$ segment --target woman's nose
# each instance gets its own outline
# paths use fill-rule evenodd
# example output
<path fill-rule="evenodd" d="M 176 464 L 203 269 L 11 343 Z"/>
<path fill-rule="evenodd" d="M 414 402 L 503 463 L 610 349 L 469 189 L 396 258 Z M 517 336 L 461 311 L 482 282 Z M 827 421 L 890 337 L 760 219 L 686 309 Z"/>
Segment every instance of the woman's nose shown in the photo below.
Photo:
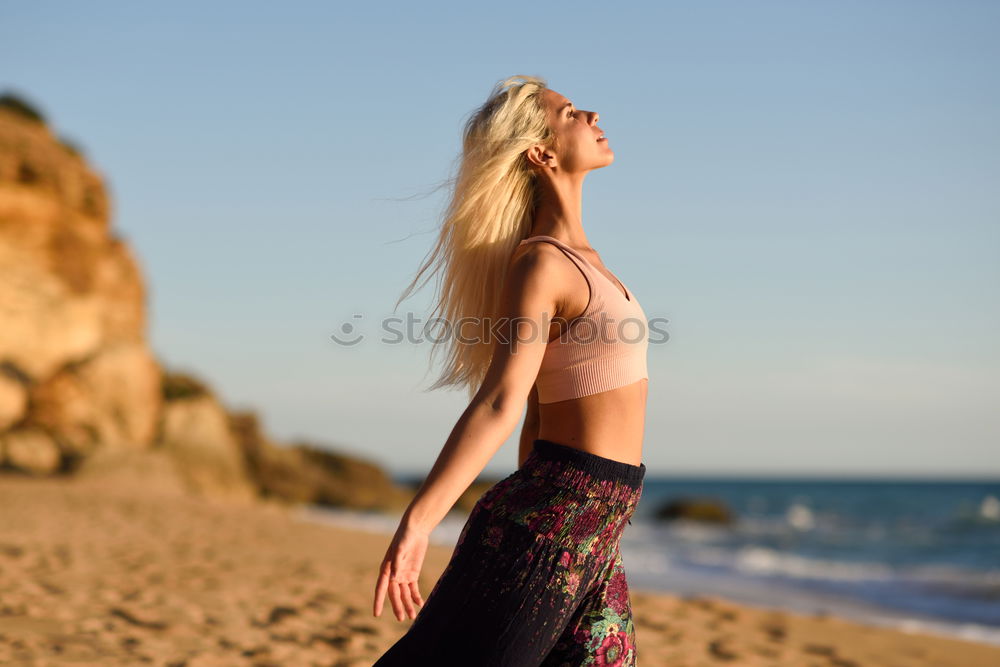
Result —
<path fill-rule="evenodd" d="M 591 124 L 595 124 L 598 122 L 599 118 L 599 114 L 596 112 L 591 112 Z"/>

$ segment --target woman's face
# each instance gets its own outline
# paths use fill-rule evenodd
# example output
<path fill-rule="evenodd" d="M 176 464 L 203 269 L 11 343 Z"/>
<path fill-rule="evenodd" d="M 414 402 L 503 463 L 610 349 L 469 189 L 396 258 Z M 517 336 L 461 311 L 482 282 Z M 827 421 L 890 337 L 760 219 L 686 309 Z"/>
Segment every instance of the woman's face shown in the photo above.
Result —
<path fill-rule="evenodd" d="M 564 172 L 584 172 L 612 164 L 615 154 L 609 146 L 607 139 L 602 138 L 603 132 L 596 124 L 599 116 L 596 112 L 577 109 L 569 99 L 551 89 L 545 89 L 543 94 L 548 116 L 549 124 L 557 138 L 555 146 L 549 150 L 556 154 L 558 167 Z"/>

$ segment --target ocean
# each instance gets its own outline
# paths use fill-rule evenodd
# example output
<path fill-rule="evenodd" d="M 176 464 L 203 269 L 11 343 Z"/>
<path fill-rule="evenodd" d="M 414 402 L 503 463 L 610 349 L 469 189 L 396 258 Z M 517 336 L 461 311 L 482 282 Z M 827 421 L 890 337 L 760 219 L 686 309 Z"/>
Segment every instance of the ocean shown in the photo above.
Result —
<path fill-rule="evenodd" d="M 901 480 L 897 479 L 702 479 L 647 476 L 636 512 L 621 541 L 622 554 L 631 588 L 684 594 L 711 594 L 758 606 L 812 613 L 827 612 L 867 622 L 1000 644 L 1000 481 Z M 724 504 L 736 518 L 730 526 L 682 521 L 667 522 L 655 519 L 657 508 L 674 498 L 712 498 Z M 311 508 L 304 513 L 311 520 L 328 521 L 392 535 L 400 517 L 336 509 Z M 466 516 L 454 510 L 432 533 L 432 542 L 454 546 Z"/>

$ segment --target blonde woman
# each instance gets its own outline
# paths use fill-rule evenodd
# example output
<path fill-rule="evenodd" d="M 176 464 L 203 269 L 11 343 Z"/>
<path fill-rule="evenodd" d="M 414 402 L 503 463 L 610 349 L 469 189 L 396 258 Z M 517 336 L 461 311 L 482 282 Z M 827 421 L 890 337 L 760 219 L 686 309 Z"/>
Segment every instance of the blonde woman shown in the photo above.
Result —
<path fill-rule="evenodd" d="M 442 274 L 435 314 L 450 323 L 466 323 L 446 340 L 449 353 L 446 370 L 434 386 L 466 385 L 472 398 L 402 519 L 382 563 L 375 590 L 374 615 L 380 616 L 387 593 L 398 619 L 415 619 L 406 633 L 375 665 L 635 665 L 636 642 L 627 584 L 619 547 L 621 535 L 639 500 L 645 471 L 642 450 L 648 378 L 646 360 L 648 341 L 646 317 L 634 294 L 609 271 L 589 244 L 583 227 L 582 186 L 588 172 L 611 164 L 615 156 L 598 124 L 598 113 L 580 109 L 537 77 L 519 76 L 501 81 L 465 125 L 463 151 L 452 198 L 435 247 L 401 300 L 432 265 Z M 519 469 L 487 490 L 469 515 L 449 564 L 424 602 L 417 585 L 430 534 L 517 426 L 527 403 L 527 414 L 520 442 Z"/>

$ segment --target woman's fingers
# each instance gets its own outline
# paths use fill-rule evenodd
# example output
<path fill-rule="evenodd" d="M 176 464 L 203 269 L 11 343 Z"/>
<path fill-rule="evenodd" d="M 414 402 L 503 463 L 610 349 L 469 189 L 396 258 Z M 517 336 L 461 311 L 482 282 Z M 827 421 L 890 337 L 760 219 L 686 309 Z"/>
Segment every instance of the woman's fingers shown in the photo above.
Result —
<path fill-rule="evenodd" d="M 412 594 L 413 598 L 418 606 L 423 606 L 424 602 L 419 590 L 417 581 L 410 582 L 410 587 Z"/>
<path fill-rule="evenodd" d="M 386 593 L 389 587 L 389 581 L 390 571 L 387 563 L 384 563 L 382 570 L 377 580 L 375 594 L 373 613 L 377 618 L 381 614 Z"/>
<path fill-rule="evenodd" d="M 390 581 L 389 591 L 389 595 L 396 617 L 401 622 L 404 618 L 404 610 L 400 592 L 400 587 L 398 581 Z"/>
<path fill-rule="evenodd" d="M 418 588 L 418 579 L 420 567 L 426 548 L 426 537 L 421 535 L 415 536 L 397 535 L 390 547 L 382 566 L 376 586 L 373 610 L 375 616 L 380 616 L 387 594 L 398 621 L 408 617 L 415 620 L 419 608 L 424 602 Z"/>
<path fill-rule="evenodd" d="M 403 582 L 399 582 L 400 595 L 405 611 L 405 615 L 411 619 L 415 618 L 416 613 L 414 603 L 411 597 L 411 592 L 409 583 Z"/>

